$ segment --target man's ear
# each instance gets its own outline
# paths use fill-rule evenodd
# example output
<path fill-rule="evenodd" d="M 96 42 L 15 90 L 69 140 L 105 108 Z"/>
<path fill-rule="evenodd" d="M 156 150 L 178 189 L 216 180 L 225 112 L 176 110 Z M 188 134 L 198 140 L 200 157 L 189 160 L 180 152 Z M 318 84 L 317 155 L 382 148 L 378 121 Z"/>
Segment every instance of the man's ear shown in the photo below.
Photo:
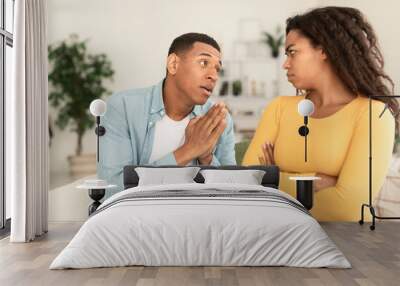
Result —
<path fill-rule="evenodd" d="M 175 75 L 178 69 L 179 63 L 179 57 L 174 53 L 172 53 L 168 56 L 167 61 L 167 70 L 171 75 Z"/>

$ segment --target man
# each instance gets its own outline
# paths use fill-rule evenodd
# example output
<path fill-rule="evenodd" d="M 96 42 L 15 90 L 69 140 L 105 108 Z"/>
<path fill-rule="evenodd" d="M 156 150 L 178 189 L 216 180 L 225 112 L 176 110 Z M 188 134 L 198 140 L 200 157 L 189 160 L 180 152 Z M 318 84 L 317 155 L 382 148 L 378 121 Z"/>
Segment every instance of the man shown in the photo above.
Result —
<path fill-rule="evenodd" d="M 99 178 L 105 179 L 110 183 L 118 185 L 118 188 L 108 190 L 107 197 L 123 189 L 122 168 L 127 165 L 178 165 L 182 166 L 190 164 L 213 165 L 228 165 L 235 164 L 233 123 L 223 103 L 213 104 L 208 100 L 216 84 L 221 66 L 221 57 L 220 48 L 215 40 L 205 34 L 189 33 L 180 36 L 173 41 L 168 53 L 166 78 L 158 84 L 148 88 L 125 91 L 115 94 L 109 98 L 107 105 L 107 111 L 101 122 L 107 131 L 100 139 L 101 159 L 98 166 L 98 174 Z"/>

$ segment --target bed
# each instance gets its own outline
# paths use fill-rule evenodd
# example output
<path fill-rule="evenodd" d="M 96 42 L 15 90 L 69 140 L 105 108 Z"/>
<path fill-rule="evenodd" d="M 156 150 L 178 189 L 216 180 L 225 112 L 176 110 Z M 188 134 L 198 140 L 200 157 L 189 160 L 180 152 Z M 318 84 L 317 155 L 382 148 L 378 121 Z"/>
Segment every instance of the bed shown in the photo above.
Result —
<path fill-rule="evenodd" d="M 252 166 L 248 167 L 230 166 L 218 167 L 202 166 L 200 170 L 246 170 L 255 169 L 265 171 L 260 185 L 235 183 L 207 183 L 199 172 L 192 183 L 139 185 L 138 166 L 127 166 L 124 170 L 124 182 L 125 190 L 108 198 L 84 224 L 72 240 L 50 265 L 50 269 L 112 267 L 136 265 L 153 266 L 272 266 L 350 268 L 350 264 L 343 254 L 330 239 L 320 225 L 300 203 L 285 193 L 278 190 L 279 178 L 279 169 L 275 166 Z M 151 167 L 152 168 L 180 168 L 175 166 Z"/>

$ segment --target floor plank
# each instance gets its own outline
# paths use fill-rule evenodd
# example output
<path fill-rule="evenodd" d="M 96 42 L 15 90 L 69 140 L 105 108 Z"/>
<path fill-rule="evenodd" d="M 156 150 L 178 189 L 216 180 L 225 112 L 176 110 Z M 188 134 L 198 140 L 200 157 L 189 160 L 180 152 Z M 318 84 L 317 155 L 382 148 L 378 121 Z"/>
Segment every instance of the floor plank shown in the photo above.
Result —
<path fill-rule="evenodd" d="M 360 226 L 355 223 L 323 223 L 322 226 L 331 238 L 344 253 L 352 264 L 353 269 L 315 269 L 280 267 L 145 267 L 141 266 L 76 270 L 64 270 L 50 271 L 48 267 L 52 261 L 71 239 L 80 227 L 82 223 L 50 223 L 49 233 L 31 243 L 9 243 L 8 238 L 0 240 L 0 286 L 35 285 L 97 285 L 175 286 L 186 285 L 202 286 L 227 285 L 231 286 L 298 285 L 360 285 L 364 286 L 375 285 L 398 285 L 398 274 L 400 270 L 400 222 L 378 222 L 376 231 L 370 231 L 368 225 Z"/>

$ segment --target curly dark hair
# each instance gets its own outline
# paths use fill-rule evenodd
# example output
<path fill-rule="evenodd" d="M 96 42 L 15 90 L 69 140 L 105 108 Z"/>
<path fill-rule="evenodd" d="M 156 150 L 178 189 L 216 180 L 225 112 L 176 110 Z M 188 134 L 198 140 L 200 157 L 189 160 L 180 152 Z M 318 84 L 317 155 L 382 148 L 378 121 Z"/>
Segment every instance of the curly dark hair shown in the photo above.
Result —
<path fill-rule="evenodd" d="M 384 60 L 381 52 L 379 48 L 377 37 L 372 27 L 368 22 L 360 11 L 354 8 L 342 7 L 331 7 L 333 6 L 314 9 L 306 13 L 286 19 L 286 36 L 290 31 L 295 30 L 310 40 L 311 44 L 315 47 L 321 47 L 327 56 L 334 70 L 338 76 L 345 85 L 354 95 L 359 94 L 366 97 L 371 96 L 385 103 L 395 116 L 397 127 L 399 114 L 399 103 L 395 98 L 379 97 L 380 96 L 389 96 L 394 94 L 394 84 L 392 80 L 383 70 L 384 64 Z"/>

